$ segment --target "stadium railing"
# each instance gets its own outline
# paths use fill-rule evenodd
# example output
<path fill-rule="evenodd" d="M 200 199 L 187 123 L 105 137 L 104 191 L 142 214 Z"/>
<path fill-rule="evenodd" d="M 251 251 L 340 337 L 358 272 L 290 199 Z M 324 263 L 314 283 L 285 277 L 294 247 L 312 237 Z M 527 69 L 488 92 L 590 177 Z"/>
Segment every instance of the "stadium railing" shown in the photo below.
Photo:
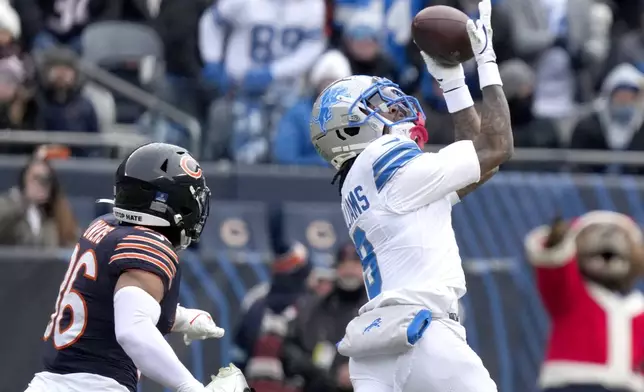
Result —
<path fill-rule="evenodd" d="M 190 148 L 194 155 L 198 156 L 201 150 L 200 145 L 202 138 L 202 129 L 198 120 L 188 114 L 169 104 L 153 94 L 149 93 L 126 81 L 99 67 L 87 61 L 79 59 L 80 68 L 85 75 L 94 81 L 132 101 L 143 106 L 152 112 L 156 112 L 161 114 L 165 117 L 183 127 L 187 130 L 190 136 Z"/>
<path fill-rule="evenodd" d="M 27 145 L 59 144 L 71 147 L 91 147 L 114 148 L 121 150 L 117 155 L 122 155 L 131 151 L 142 144 L 150 142 L 149 138 L 135 132 L 121 133 L 108 133 L 57 132 L 49 131 L 22 131 L 0 130 L 0 145 L 6 146 Z"/>

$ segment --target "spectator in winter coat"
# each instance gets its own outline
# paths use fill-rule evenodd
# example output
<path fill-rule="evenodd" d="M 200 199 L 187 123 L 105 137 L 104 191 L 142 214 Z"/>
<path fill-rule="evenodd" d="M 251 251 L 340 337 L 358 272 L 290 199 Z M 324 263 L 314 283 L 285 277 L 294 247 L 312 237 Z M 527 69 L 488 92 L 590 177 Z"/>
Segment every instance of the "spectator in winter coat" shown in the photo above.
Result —
<path fill-rule="evenodd" d="M 39 112 L 39 122 L 43 129 L 54 131 L 88 132 L 95 133 L 100 132 L 97 114 L 91 101 L 82 94 L 84 79 L 78 68 L 74 54 L 70 51 L 62 49 L 54 49 L 45 53 L 39 71 L 39 91 L 37 95 L 37 100 Z M 86 155 L 96 153 L 91 149 L 76 149 L 74 155 Z"/>
<path fill-rule="evenodd" d="M 310 296 L 306 302 L 301 304 L 298 316 L 290 325 L 288 336 L 284 343 L 282 354 L 282 360 L 285 372 L 290 375 L 298 375 L 304 379 L 303 392 L 349 392 L 353 390 L 348 374 L 348 358 L 337 355 L 335 344 L 344 337 L 346 325 L 358 314 L 358 309 L 368 301 L 364 287 L 361 262 L 352 243 L 348 243 L 339 250 L 335 267 L 336 277 L 333 290 L 324 297 Z"/>
<path fill-rule="evenodd" d="M 259 286 L 251 290 L 257 292 L 242 306 L 247 306 L 242 316 L 234 336 L 234 362 L 244 373 L 250 387 L 257 391 L 274 392 L 299 392 L 297 381 L 285 376 L 279 356 L 289 323 L 298 315 L 298 301 L 307 294 L 307 280 L 313 265 L 309 262 L 307 249 L 303 244 L 286 240 L 284 224 L 280 207 L 270 210 L 269 224 L 270 244 L 273 252 L 276 256 L 271 265 L 272 272 L 271 281 L 265 290 Z"/>
<path fill-rule="evenodd" d="M 533 111 L 535 80 L 535 73 L 523 60 L 511 60 L 500 65 L 500 71 L 504 84 L 503 88 L 507 98 L 511 114 L 515 145 L 516 147 L 555 148 L 560 147 L 558 131 L 555 124 L 552 120 L 535 118 Z"/>
<path fill-rule="evenodd" d="M 52 248 L 72 246 L 77 239 L 78 228 L 69 203 L 61 189 L 57 178 L 51 166 L 45 161 L 38 159 L 34 159 L 25 166 L 20 174 L 18 186 L 11 189 L 0 197 L 0 243 L 4 245 L 37 247 Z"/>
<path fill-rule="evenodd" d="M 297 165 L 314 165 L 324 166 L 328 164 L 318 155 L 311 142 L 309 136 L 309 128 L 310 116 L 315 99 L 324 88 L 334 81 L 352 74 L 348 60 L 342 53 L 336 50 L 331 50 L 321 56 L 314 66 L 309 76 L 309 82 L 312 92 L 304 97 L 284 114 L 278 125 L 276 134 L 273 143 L 273 155 L 275 163 Z"/>
<path fill-rule="evenodd" d="M 351 68 L 354 74 L 361 75 L 375 75 L 392 80 L 396 80 L 396 66 L 386 53 L 382 43 L 382 28 L 378 25 L 372 25 L 373 22 L 366 23 L 361 19 L 352 19 L 344 28 L 341 48 L 349 60 Z"/>
<path fill-rule="evenodd" d="M 280 252 L 272 264 L 272 272 L 271 282 L 265 295 L 255 300 L 243 315 L 234 337 L 235 349 L 235 363 L 243 371 L 250 386 L 259 391 L 284 392 L 297 392 L 296 385 L 289 378 L 285 377 L 279 357 L 282 343 L 288 329 L 289 322 L 295 318 L 298 312 L 297 301 L 307 293 L 307 279 L 312 267 L 308 261 L 306 248 L 302 244 L 296 243 L 289 248 Z"/>
<path fill-rule="evenodd" d="M 533 113 L 535 82 L 534 72 L 524 61 L 518 59 L 508 61 L 500 65 L 500 73 L 504 84 L 503 89 L 506 95 L 510 111 L 515 146 L 522 148 L 560 148 L 560 135 L 556 124 L 552 119 L 544 118 L 536 118 Z M 524 164 L 516 162 L 510 162 L 502 167 L 506 169 L 521 170 L 557 170 L 559 165 L 547 162 Z"/>
<path fill-rule="evenodd" d="M 596 103 L 594 111 L 580 121 L 573 132 L 570 147 L 576 149 L 587 149 L 625 151 L 644 151 L 644 110 L 642 104 L 642 86 L 644 82 L 644 75 L 636 68 L 629 64 L 622 64 L 611 71 L 603 84 L 601 95 Z M 625 169 L 615 166 L 594 165 L 582 167 L 584 171 L 601 172 L 607 170 L 614 172 L 619 172 Z"/>

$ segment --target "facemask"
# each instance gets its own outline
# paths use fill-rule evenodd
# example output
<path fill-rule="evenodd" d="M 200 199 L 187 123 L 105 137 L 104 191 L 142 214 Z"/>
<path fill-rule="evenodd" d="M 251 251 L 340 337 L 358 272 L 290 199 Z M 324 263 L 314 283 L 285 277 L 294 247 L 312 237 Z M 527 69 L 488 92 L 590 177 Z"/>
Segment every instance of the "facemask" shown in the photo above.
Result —
<path fill-rule="evenodd" d="M 625 105 L 611 105 L 610 111 L 611 119 L 616 122 L 620 124 L 625 125 L 631 122 L 635 114 L 635 106 L 627 104 Z"/>
<path fill-rule="evenodd" d="M 65 86 L 66 87 L 58 87 L 50 86 L 44 89 L 45 93 L 48 100 L 52 102 L 52 103 L 63 104 L 67 103 L 73 99 L 74 93 L 73 88 Z"/>
<path fill-rule="evenodd" d="M 16 51 L 16 46 L 12 44 L 8 44 L 4 45 L 0 45 L 0 59 L 4 59 L 12 56 L 16 54 L 17 50 Z"/>
<path fill-rule="evenodd" d="M 342 290 L 351 292 L 360 289 L 363 283 L 362 278 L 350 276 L 341 277 L 343 276 L 338 276 L 336 280 L 336 285 Z"/>

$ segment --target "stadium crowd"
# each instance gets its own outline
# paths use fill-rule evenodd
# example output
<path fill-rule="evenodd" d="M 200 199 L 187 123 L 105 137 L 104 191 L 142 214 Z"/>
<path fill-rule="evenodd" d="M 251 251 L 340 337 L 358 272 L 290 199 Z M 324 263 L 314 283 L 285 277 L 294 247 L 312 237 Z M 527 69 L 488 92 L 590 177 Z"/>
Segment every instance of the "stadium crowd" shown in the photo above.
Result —
<path fill-rule="evenodd" d="M 425 70 L 411 39 L 409 25 L 414 14 L 427 5 L 448 4 L 473 16 L 477 13 L 476 0 L 314 0 L 286 3 L 279 8 L 258 2 L 195 0 L 187 3 L 179 0 L 147 1 L 56 0 L 1 0 L 0 5 L 0 127 L 9 129 L 90 132 L 115 132 L 118 124 L 137 124 L 136 130 L 156 140 L 186 144 L 190 137 L 182 125 L 163 118 L 85 78 L 78 59 L 92 63 L 161 98 L 196 118 L 202 126 L 201 159 L 253 163 L 270 162 L 293 165 L 325 165 L 308 141 L 309 112 L 315 95 L 334 79 L 353 74 L 373 74 L 388 77 L 419 98 L 426 112 L 431 144 L 445 145 L 452 140 L 451 123 L 439 87 Z M 494 6 L 495 46 L 511 108 L 516 147 L 622 150 L 644 150 L 644 108 L 640 95 L 644 66 L 643 1 L 556 0 L 496 0 Z M 473 97 L 480 97 L 475 66 L 464 64 Z M 80 156 L 101 155 L 98 150 L 76 149 L 71 153 Z M 278 18 L 292 19 L 290 29 L 276 22 Z M 603 171 L 605 167 L 589 167 L 584 170 Z M 257 11 L 249 12 L 250 3 Z"/>

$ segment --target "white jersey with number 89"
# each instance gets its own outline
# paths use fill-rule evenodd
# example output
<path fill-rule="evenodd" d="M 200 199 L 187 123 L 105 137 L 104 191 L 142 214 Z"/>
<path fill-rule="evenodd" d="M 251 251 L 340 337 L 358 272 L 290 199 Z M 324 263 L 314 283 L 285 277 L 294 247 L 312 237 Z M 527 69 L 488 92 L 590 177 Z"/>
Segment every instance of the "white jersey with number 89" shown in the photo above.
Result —
<path fill-rule="evenodd" d="M 458 300 L 466 291 L 465 280 L 451 219 L 452 205 L 459 201 L 455 191 L 480 180 L 480 167 L 474 145 L 470 140 L 456 142 L 435 153 L 423 153 L 412 140 L 403 136 L 385 135 L 371 143 L 356 159 L 342 186 L 342 210 L 353 241 L 362 261 L 365 286 L 370 300 L 360 311 L 360 313 L 384 304 L 413 304 L 425 306 L 435 312 L 458 312 Z"/>

